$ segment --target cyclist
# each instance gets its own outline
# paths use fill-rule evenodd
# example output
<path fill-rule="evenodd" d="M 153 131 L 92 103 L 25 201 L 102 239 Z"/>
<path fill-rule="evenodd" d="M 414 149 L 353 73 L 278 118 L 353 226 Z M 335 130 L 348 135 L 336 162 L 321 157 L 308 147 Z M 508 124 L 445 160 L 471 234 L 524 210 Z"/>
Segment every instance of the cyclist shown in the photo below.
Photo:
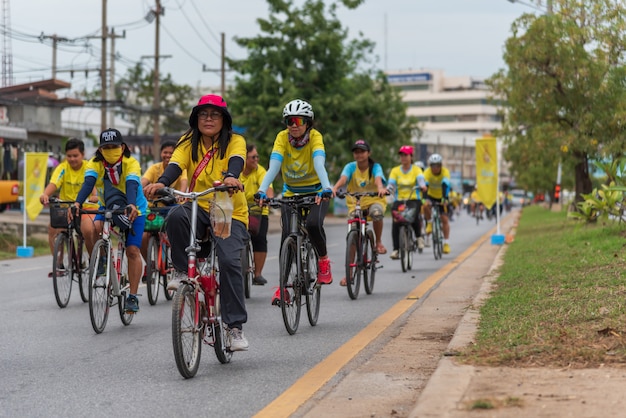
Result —
<path fill-rule="evenodd" d="M 451 189 L 450 182 L 450 174 L 448 169 L 442 166 L 442 157 L 438 154 L 432 154 L 428 160 L 429 166 L 424 173 L 424 177 L 428 188 L 426 192 L 425 216 L 427 221 L 426 232 L 428 234 L 432 232 L 432 226 L 430 222 L 431 216 L 431 205 L 437 204 L 444 208 L 446 207 L 448 200 L 448 194 Z M 446 254 L 450 253 L 449 237 L 450 229 L 449 220 L 446 211 L 442 210 L 441 215 L 442 230 L 444 235 L 444 242 L 442 251 Z"/>
<path fill-rule="evenodd" d="M 414 188 L 425 189 L 425 184 L 423 172 L 420 167 L 412 163 L 413 153 L 413 147 L 408 145 L 404 145 L 399 148 L 400 164 L 392 169 L 389 176 L 389 184 L 388 188 L 394 197 L 394 201 L 392 207 L 392 214 L 402 210 L 402 206 L 415 209 L 415 216 L 411 223 L 417 239 L 418 248 L 423 249 L 425 245 L 422 237 L 419 215 L 421 208 L 420 192 Z M 399 237 L 400 225 L 404 220 L 398 219 L 394 216 L 392 222 L 392 234 L 393 250 L 389 258 L 396 260 L 400 258 L 398 250 L 399 248 Z"/>
<path fill-rule="evenodd" d="M 478 217 L 483 220 L 483 214 L 484 206 L 482 203 L 481 198 L 478 192 L 478 186 L 475 184 L 474 189 L 470 195 L 470 211 L 473 217 Z"/>
<path fill-rule="evenodd" d="M 262 275 L 262 271 L 264 266 L 267 254 L 267 235 L 269 223 L 269 207 L 259 207 L 255 201 L 254 194 L 259 187 L 267 172 L 264 167 L 258 164 L 259 160 L 259 155 L 256 146 L 252 144 L 247 144 L 246 148 L 247 152 L 247 159 L 243 170 L 240 176 L 240 180 L 244 186 L 245 194 L 250 214 L 249 230 L 254 254 L 255 276 L 253 279 L 253 285 L 264 285 L 268 282 Z M 258 230 L 253 230 L 251 222 L 259 221 Z M 273 197 L 273 190 L 271 186 L 267 190 L 268 197 Z M 253 216 L 257 219 L 252 220 Z"/>
<path fill-rule="evenodd" d="M 147 202 L 140 182 L 141 170 L 139 163 L 131 154 L 128 146 L 124 143 L 122 135 L 118 130 L 109 128 L 100 133 L 100 144 L 95 156 L 88 162 L 85 173 L 83 185 L 78 194 L 75 205 L 80 206 L 85 200 L 95 185 L 98 190 L 100 205 L 110 209 L 117 209 L 128 207 L 128 214 L 114 216 L 113 221 L 121 230 L 131 230 L 126 236 L 126 254 L 128 261 L 128 271 L 130 286 L 130 292 L 125 301 L 125 309 L 127 313 L 135 313 L 139 311 L 139 303 L 137 294 L 142 272 L 141 241 L 145 223 L 145 214 L 147 210 Z M 95 220 L 96 230 L 98 234 L 102 233 L 104 215 L 96 215 Z"/>
<path fill-rule="evenodd" d="M 146 195 L 153 198 L 158 190 L 173 183 L 186 170 L 189 180 L 189 191 L 202 191 L 212 187 L 215 181 L 221 181 L 224 185 L 237 187 L 231 196 L 233 208 L 231 234 L 226 238 L 216 237 L 214 242 L 219 263 L 220 277 L 220 295 L 223 319 L 227 325 L 231 351 L 246 351 L 250 347 L 242 329 L 247 320 L 241 264 L 241 255 L 247 233 L 248 209 L 244 193 L 238 193 L 244 190 L 239 178 L 244 166 L 246 155 L 246 143 L 243 137 L 232 132 L 232 117 L 228 109 L 226 101 L 219 95 L 210 94 L 201 97 L 191 112 L 189 119 L 189 128 L 179 140 L 169 163 L 158 182 L 146 186 Z M 168 285 L 168 290 L 177 290 L 181 280 L 187 277 L 187 255 L 185 250 L 190 240 L 191 202 L 170 209 L 166 222 L 166 231 L 171 244 L 172 262 L 175 269 L 172 280 Z M 200 239 L 211 225 L 208 200 L 201 198 L 198 202 L 197 231 Z"/>
<path fill-rule="evenodd" d="M 378 197 L 374 197 L 364 196 L 361 200 L 361 207 L 372 221 L 373 227 L 376 237 L 376 250 L 378 254 L 385 254 L 387 251 L 382 242 L 383 219 L 387 203 L 384 196 L 387 194 L 386 184 L 387 182 L 380 164 L 375 162 L 371 157 L 371 149 L 368 143 L 363 139 L 358 139 L 352 146 L 352 150 L 355 161 L 349 163 L 344 167 L 338 180 L 333 187 L 333 194 L 336 194 L 339 189 L 347 184 L 346 190 L 349 192 L 378 192 Z M 353 216 L 353 212 L 355 208 L 355 204 L 352 200 L 348 199 L 347 204 L 350 215 L 348 216 Z M 345 276 L 340 282 L 341 287 L 347 285 Z"/>
<path fill-rule="evenodd" d="M 157 182 L 159 178 L 163 173 L 165 169 L 168 165 L 174 150 L 176 143 L 171 141 L 165 141 L 160 148 L 160 153 L 161 161 L 150 166 L 141 177 L 141 184 L 144 189 L 148 184 Z M 185 192 L 187 191 L 188 180 L 186 172 L 182 172 L 181 176 L 172 184 L 172 188 Z M 144 232 L 142 240 L 141 252 L 144 260 L 147 260 L 147 250 L 149 239 L 151 234 L 148 232 Z M 146 282 L 146 271 L 144 270 L 142 281 Z"/>
<path fill-rule="evenodd" d="M 68 201 L 75 201 L 78 193 L 83 183 L 87 162 L 84 158 L 85 145 L 82 140 L 75 138 L 70 138 L 65 145 L 65 160 L 60 163 L 55 169 L 52 174 L 49 183 L 40 197 L 40 202 L 44 205 L 48 205 L 50 197 L 59 191 L 59 200 Z M 95 229 L 93 221 L 94 215 L 81 217 L 81 232 L 85 240 L 85 244 L 89 255 L 95 243 L 96 239 Z M 96 189 L 94 187 L 91 193 L 83 203 L 84 207 L 90 209 L 98 209 L 98 198 Z M 54 250 L 54 243 L 56 236 L 61 230 L 54 228 L 48 225 L 48 238 L 51 254 Z M 50 278 L 53 273 L 49 273 Z"/>
<path fill-rule="evenodd" d="M 270 184 L 281 170 L 284 183 L 284 196 L 288 197 L 297 194 L 316 194 L 316 205 L 312 206 L 306 221 L 307 231 L 319 258 L 318 265 L 318 282 L 325 285 L 331 284 L 333 280 L 327 251 L 325 230 L 323 224 L 329 205 L 328 199 L 334 196 L 325 166 L 326 157 L 322 133 L 313 128 L 314 114 L 312 106 L 304 100 L 296 99 L 286 104 L 283 110 L 283 120 L 287 128 L 277 134 L 270 157 L 268 172 L 255 196 L 261 206 L 267 198 L 267 192 Z M 282 235 L 281 244 L 290 232 L 290 218 L 288 208 L 283 208 L 281 215 Z M 272 304 L 277 305 L 280 298 L 280 292 L 278 288 L 272 299 Z"/>

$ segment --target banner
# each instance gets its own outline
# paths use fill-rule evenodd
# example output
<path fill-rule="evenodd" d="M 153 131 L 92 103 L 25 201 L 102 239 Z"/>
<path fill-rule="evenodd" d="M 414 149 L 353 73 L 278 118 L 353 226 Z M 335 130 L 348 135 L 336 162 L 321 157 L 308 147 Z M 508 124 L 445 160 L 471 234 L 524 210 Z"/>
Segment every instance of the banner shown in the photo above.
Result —
<path fill-rule="evenodd" d="M 29 152 L 25 154 L 24 179 L 24 199 L 26 212 L 31 220 L 35 220 L 42 210 L 43 206 L 40 202 L 39 198 L 43 192 L 45 188 L 46 175 L 47 171 L 48 153 L 35 153 Z"/>
<path fill-rule="evenodd" d="M 491 208 L 496 202 L 498 190 L 498 167 L 496 138 L 492 137 L 483 137 L 476 140 L 476 180 L 477 190 L 482 202 L 487 209 Z"/>

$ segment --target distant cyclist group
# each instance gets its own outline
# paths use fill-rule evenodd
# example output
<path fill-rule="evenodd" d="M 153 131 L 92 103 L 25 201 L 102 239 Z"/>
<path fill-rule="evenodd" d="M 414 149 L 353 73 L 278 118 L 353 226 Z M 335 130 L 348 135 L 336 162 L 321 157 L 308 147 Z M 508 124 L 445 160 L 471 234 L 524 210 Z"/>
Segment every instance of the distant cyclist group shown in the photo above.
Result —
<path fill-rule="evenodd" d="M 224 352 L 245 351 L 250 346 L 242 328 L 248 319 L 245 300 L 249 293 L 245 278 L 249 273 L 253 286 L 269 283 L 262 273 L 268 250 L 267 234 L 271 208 L 280 208 L 282 230 L 280 254 L 280 278 L 270 303 L 281 307 L 287 330 L 296 332 L 300 297 L 305 299 L 311 326 L 317 321 L 320 288 L 333 282 L 324 226 L 331 198 L 345 195 L 350 225 L 360 231 L 353 247 L 348 246 L 345 275 L 339 285 L 348 287 L 351 298 L 356 298 L 355 272 L 363 272 L 367 293 L 371 293 L 378 256 L 388 253 L 383 243 L 383 219 L 390 203 L 392 250 L 389 256 L 392 260 L 404 259 L 407 245 L 422 253 L 431 234 L 445 255 L 450 253 L 449 207 L 453 207 L 450 174 L 440 154 L 429 155 L 426 168 L 421 161 L 414 162 L 414 147 L 405 144 L 398 149 L 400 164 L 392 168 L 387 177 L 381 164 L 374 159 L 369 141 L 357 138 L 351 145 L 353 160 L 345 164 L 337 181 L 331 185 L 326 167 L 326 152 L 322 133 L 315 128 L 313 106 L 302 99 L 292 100 L 283 107 L 282 118 L 285 128 L 276 134 L 266 170 L 259 162 L 258 148 L 233 131 L 233 118 L 223 97 L 213 94 L 202 96 L 189 115 L 189 128 L 176 143 L 164 143 L 161 148 L 161 161 L 143 172 L 120 131 L 110 128 L 101 132 L 96 154 L 87 161 L 83 141 L 71 138 L 65 145 L 65 160 L 57 167 L 39 200 L 45 205 L 71 202 L 66 214 L 68 229 L 75 226 L 92 261 L 82 263 L 80 282 L 91 293 L 101 289 L 106 296 L 103 303 L 118 304 L 125 325 L 139 310 L 138 290 L 142 279 L 150 289 L 152 305 L 161 283 L 168 299 L 173 297 L 181 318 L 185 318 L 184 306 L 200 313 L 190 320 L 199 338 L 221 350 L 220 361 L 230 359 Z M 62 248 L 55 246 L 56 236 L 67 228 L 57 220 L 49 229 L 49 242 L 55 263 L 50 276 L 59 283 L 74 274 Z M 89 301 L 93 327 L 100 333 L 104 325 L 95 301 Z M 121 245 L 109 245 L 111 227 L 119 231 Z M 276 194 L 271 185 L 281 172 L 283 189 Z M 187 362 L 180 372 L 188 378 L 194 373 Z M 253 257 L 246 257 L 246 246 L 252 246 Z M 175 353 L 185 356 L 183 347 Z"/>

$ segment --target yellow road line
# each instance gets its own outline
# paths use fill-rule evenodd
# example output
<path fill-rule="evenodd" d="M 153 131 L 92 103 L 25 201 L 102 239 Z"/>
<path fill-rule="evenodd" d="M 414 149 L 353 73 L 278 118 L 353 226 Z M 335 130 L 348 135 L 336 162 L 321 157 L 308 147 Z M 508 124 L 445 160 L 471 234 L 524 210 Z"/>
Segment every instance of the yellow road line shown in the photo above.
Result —
<path fill-rule="evenodd" d="M 416 302 L 420 298 L 432 289 L 446 276 L 480 247 L 491 235 L 491 231 L 474 243 L 460 255 L 423 281 L 402 300 L 393 305 L 390 309 L 377 318 L 361 331 L 319 363 L 269 404 L 255 415 L 256 418 L 273 417 L 271 418 L 288 417 L 307 401 L 363 349 L 373 341 L 397 319 L 408 311 Z"/>

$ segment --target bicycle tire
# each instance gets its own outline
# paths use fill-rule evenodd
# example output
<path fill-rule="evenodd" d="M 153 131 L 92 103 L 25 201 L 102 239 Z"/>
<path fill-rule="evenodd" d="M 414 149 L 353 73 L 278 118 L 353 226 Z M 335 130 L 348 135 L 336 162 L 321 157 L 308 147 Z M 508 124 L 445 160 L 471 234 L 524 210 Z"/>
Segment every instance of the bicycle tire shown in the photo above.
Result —
<path fill-rule="evenodd" d="M 407 249 L 407 271 L 411 271 L 413 266 L 414 256 L 417 247 L 417 243 L 415 238 L 413 229 L 412 225 L 407 225 L 406 228 L 407 238 L 406 242 L 408 246 Z"/>
<path fill-rule="evenodd" d="M 434 256 L 436 260 L 440 259 L 442 255 L 442 246 L 443 246 L 441 233 L 441 229 L 440 220 L 438 216 L 433 218 L 432 228 L 433 246 Z"/>
<path fill-rule="evenodd" d="M 307 272 L 304 283 L 302 285 L 308 284 L 308 287 L 302 290 L 306 291 L 305 296 L 308 320 L 311 326 L 316 326 L 319 316 L 321 293 L 321 285 L 317 283 L 318 263 L 318 257 L 309 241 L 307 244 L 307 255 L 306 259 L 307 265 Z"/>
<path fill-rule="evenodd" d="M 78 244 L 75 249 L 76 264 L 73 273 L 77 272 L 79 288 L 81 299 L 84 303 L 87 303 L 89 299 L 89 256 L 84 239 L 77 236 L 76 240 Z"/>
<path fill-rule="evenodd" d="M 171 259 L 171 247 L 165 243 L 161 243 L 159 254 L 160 254 L 160 263 L 164 263 L 164 268 L 159 270 L 165 271 L 165 274 L 161 274 L 161 278 L 163 286 L 164 291 L 164 295 L 167 300 L 172 300 L 174 295 L 176 291 L 167 289 L 168 284 L 172 277 L 173 271 L 173 265 Z"/>
<path fill-rule="evenodd" d="M 125 306 L 126 297 L 130 293 L 129 289 L 122 291 L 121 289 L 127 287 L 129 283 L 128 272 L 128 261 L 124 250 L 121 266 L 122 271 L 120 277 L 120 281 L 119 286 L 121 293 L 118 297 L 118 308 L 120 316 L 121 322 L 126 326 L 130 325 L 134 317 L 135 312 L 130 312 L 126 311 Z M 112 266 L 111 270 L 111 274 L 117 274 L 114 268 Z"/>
<path fill-rule="evenodd" d="M 52 271 L 53 285 L 55 298 L 59 307 L 64 308 L 68 305 L 70 298 L 72 286 L 72 265 L 70 243 L 67 232 L 60 232 L 55 239 L 53 255 Z"/>
<path fill-rule="evenodd" d="M 159 259 L 159 239 L 152 233 L 149 238 L 147 249 L 146 272 L 146 284 L 148 300 L 150 305 L 155 305 L 158 301 L 160 282 L 160 272 L 158 267 Z"/>
<path fill-rule="evenodd" d="M 233 352 L 230 349 L 230 340 L 227 334 L 227 330 L 222 320 L 221 313 L 221 303 L 219 291 L 219 286 L 218 289 L 218 293 L 215 299 L 215 314 L 218 319 L 214 325 L 213 323 L 214 343 L 214 349 L 217 359 L 221 364 L 225 364 L 231 361 Z M 219 284 L 219 277 L 217 277 L 217 281 Z M 219 271 L 215 274 L 219 275 Z"/>
<path fill-rule="evenodd" d="M 378 261 L 378 254 L 376 250 L 376 243 L 373 231 L 371 230 L 367 230 L 366 235 L 366 239 L 364 244 L 363 257 L 365 265 L 365 269 L 363 275 L 364 286 L 366 294 L 372 294 L 374 287 L 376 271 L 378 267 L 377 265 Z"/>
<path fill-rule="evenodd" d="M 242 250 L 241 256 L 242 272 L 244 284 L 244 295 L 246 299 L 250 299 L 250 293 L 255 272 L 254 271 L 254 263 L 252 245 L 249 239 L 246 244 Z"/>
<path fill-rule="evenodd" d="M 410 233 L 408 225 L 401 225 L 399 232 L 399 248 L 401 263 L 402 271 L 407 272 L 410 268 L 409 262 L 410 252 Z"/>
<path fill-rule="evenodd" d="M 299 278 L 298 265 L 298 254 L 297 243 L 293 237 L 287 237 L 283 243 L 280 255 L 280 263 L 281 267 L 280 274 L 280 283 L 279 287 L 281 312 L 286 330 L 291 335 L 295 334 L 298 328 L 301 314 L 301 286 Z"/>
<path fill-rule="evenodd" d="M 345 278 L 347 291 L 350 299 L 355 300 L 358 298 L 362 275 L 364 269 L 363 260 L 361 252 L 359 238 L 360 233 L 356 230 L 350 230 L 346 238 L 345 269 Z"/>
<path fill-rule="evenodd" d="M 196 375 L 200 363 L 202 346 L 201 331 L 202 325 L 196 322 L 196 318 L 200 318 L 196 313 L 196 297 L 194 287 L 186 283 L 181 283 L 173 298 L 172 311 L 172 338 L 174 358 L 179 372 L 185 379 L 191 378 Z"/>
<path fill-rule="evenodd" d="M 90 260 L 89 275 L 89 308 L 91 324 L 95 332 L 99 334 L 103 332 L 107 322 L 109 311 L 111 298 L 112 288 L 110 277 L 98 275 L 98 267 L 101 258 L 108 255 L 108 245 L 104 240 L 99 239 L 94 246 Z M 110 268 L 108 276 L 110 276 Z"/>

